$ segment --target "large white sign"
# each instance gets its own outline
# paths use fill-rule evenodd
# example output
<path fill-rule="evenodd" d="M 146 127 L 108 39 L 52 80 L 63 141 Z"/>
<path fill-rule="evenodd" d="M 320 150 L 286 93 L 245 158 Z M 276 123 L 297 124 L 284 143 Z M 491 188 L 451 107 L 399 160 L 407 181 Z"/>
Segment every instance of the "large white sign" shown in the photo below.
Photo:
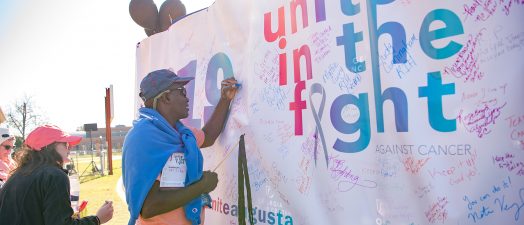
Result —
<path fill-rule="evenodd" d="M 245 134 L 248 165 L 257 224 L 333 224 L 412 225 L 435 224 L 524 224 L 524 25 L 524 0 L 456 0 L 434 1 L 393 0 L 341 1 L 307 0 L 290 1 L 218 0 L 212 6 L 176 22 L 168 31 L 149 37 L 137 45 L 137 84 L 147 73 L 158 69 L 171 68 L 181 76 L 195 76 L 196 80 L 188 85 L 190 99 L 190 116 L 184 123 L 199 128 L 206 122 L 219 98 L 220 80 L 233 76 L 243 85 L 234 102 L 224 131 L 214 147 L 203 149 L 206 169 L 213 169 L 236 143 L 241 134 Z M 206 224 L 236 224 L 238 214 L 237 199 L 237 158 L 234 152 L 218 170 L 220 182 L 213 193 L 213 209 L 206 211 Z"/>

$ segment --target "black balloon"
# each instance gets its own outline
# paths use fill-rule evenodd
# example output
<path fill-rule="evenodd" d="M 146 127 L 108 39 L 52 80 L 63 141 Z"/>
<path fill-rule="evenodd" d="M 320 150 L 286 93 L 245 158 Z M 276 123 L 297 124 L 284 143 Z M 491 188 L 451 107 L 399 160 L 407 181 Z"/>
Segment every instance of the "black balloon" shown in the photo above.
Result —
<path fill-rule="evenodd" d="M 157 7 L 153 0 L 131 0 L 129 7 L 129 12 L 132 18 L 137 24 L 146 29 L 154 31 L 157 31 L 158 19 L 158 15 L 159 15 Z"/>
<path fill-rule="evenodd" d="M 147 36 L 150 36 L 158 32 L 155 31 L 157 30 L 152 30 L 150 29 L 144 28 L 144 30 Z"/>
<path fill-rule="evenodd" d="M 179 0 L 166 0 L 161 6 L 159 12 L 159 32 L 165 31 L 169 28 L 173 21 L 177 20 L 186 15 L 186 10 L 184 4 Z"/>

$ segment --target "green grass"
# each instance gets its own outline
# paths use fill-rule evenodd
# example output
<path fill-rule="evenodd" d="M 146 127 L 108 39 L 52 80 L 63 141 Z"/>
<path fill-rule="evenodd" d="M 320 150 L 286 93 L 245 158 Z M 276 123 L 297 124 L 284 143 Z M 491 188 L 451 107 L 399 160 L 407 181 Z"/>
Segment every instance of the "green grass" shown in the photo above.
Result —
<path fill-rule="evenodd" d="M 113 160 L 113 175 L 107 175 L 107 171 L 105 171 L 105 176 L 96 175 L 85 176 L 81 178 L 80 191 L 80 201 L 86 200 L 89 201 L 87 209 L 88 209 L 87 215 L 94 215 L 107 199 L 113 201 L 114 212 L 113 217 L 106 225 L 118 225 L 127 224 L 130 216 L 127 208 L 127 204 L 120 199 L 115 191 L 117 182 L 121 176 L 122 171 L 121 168 L 121 160 Z M 80 175 L 89 164 L 89 162 L 79 163 L 77 167 Z M 99 160 L 94 159 L 98 166 Z M 88 156 L 89 160 L 92 156 Z M 90 172 L 89 170 L 86 174 Z"/>
<path fill-rule="evenodd" d="M 74 162 L 75 168 L 80 177 L 80 182 L 82 183 L 96 179 L 102 177 L 100 173 L 95 173 L 92 166 L 91 161 L 92 160 L 94 161 L 98 169 L 101 170 L 100 157 L 96 156 L 91 157 L 91 155 L 81 155 L 72 157 Z M 121 167 L 121 160 L 119 159 L 117 160 L 113 160 L 113 169 Z M 104 172 L 105 175 L 108 175 L 107 164 L 107 157 L 104 160 L 105 165 Z M 121 152 L 113 153 L 113 159 L 116 156 L 121 156 L 122 154 Z"/>

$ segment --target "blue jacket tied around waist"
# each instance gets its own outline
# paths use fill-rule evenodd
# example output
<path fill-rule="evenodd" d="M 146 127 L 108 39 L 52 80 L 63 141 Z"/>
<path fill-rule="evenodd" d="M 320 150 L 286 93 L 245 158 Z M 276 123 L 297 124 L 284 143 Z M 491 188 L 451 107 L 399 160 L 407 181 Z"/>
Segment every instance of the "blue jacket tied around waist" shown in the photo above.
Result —
<path fill-rule="evenodd" d="M 203 157 L 197 145 L 194 134 L 180 122 L 176 122 L 176 130 L 155 110 L 147 108 L 141 108 L 139 111 L 139 118 L 133 122 L 133 127 L 126 136 L 123 146 L 123 158 L 122 165 L 124 186 L 126 190 L 126 199 L 130 213 L 130 219 L 128 225 L 134 225 L 137 220 L 143 204 L 148 193 L 165 164 L 171 155 L 176 152 L 180 152 L 184 153 L 187 169 L 185 181 L 185 185 L 188 186 L 201 179 L 203 167 Z M 187 218 L 195 225 L 200 224 L 200 215 L 202 207 L 202 201 L 200 195 L 184 206 L 184 210 Z"/>

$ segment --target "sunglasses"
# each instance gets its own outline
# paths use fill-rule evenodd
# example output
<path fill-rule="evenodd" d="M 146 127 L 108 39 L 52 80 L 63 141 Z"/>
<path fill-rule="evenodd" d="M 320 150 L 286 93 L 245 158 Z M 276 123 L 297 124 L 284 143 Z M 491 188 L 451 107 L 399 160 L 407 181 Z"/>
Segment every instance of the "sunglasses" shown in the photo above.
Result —
<path fill-rule="evenodd" d="M 8 134 L 2 134 L 2 138 L 7 138 L 11 136 Z"/>
<path fill-rule="evenodd" d="M 7 150 L 9 150 L 13 148 L 14 150 L 14 146 L 8 145 L 0 145 L 2 146 Z"/>
<path fill-rule="evenodd" d="M 176 87 L 178 88 L 174 88 L 168 91 L 176 90 L 181 92 L 179 93 L 184 96 L 186 96 L 187 92 L 185 87 Z"/>
<path fill-rule="evenodd" d="M 178 88 L 169 89 L 163 92 L 162 92 L 155 97 L 154 96 L 153 103 L 153 109 L 157 110 L 156 109 L 157 103 L 157 99 L 161 97 L 162 95 L 170 92 L 174 90 L 180 91 L 179 92 L 180 94 L 185 97 L 187 93 L 187 92 L 185 87 L 176 87 Z"/>

